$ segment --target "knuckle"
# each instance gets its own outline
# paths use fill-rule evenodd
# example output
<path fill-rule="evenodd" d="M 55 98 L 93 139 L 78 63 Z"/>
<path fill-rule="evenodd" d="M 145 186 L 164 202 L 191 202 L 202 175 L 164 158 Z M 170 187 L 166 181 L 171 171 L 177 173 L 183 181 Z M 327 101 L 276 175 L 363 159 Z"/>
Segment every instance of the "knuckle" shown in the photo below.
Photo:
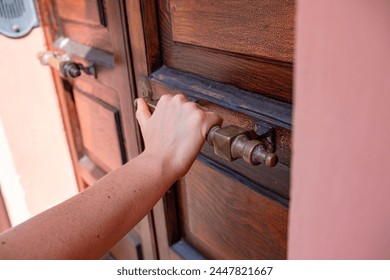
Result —
<path fill-rule="evenodd" d="M 161 102 L 165 102 L 167 99 L 168 101 L 169 95 L 165 94 L 166 95 L 162 95 L 159 100 Z"/>
<path fill-rule="evenodd" d="M 193 120 L 196 124 L 200 124 L 204 122 L 206 118 L 206 116 L 204 112 L 200 110 L 198 110 L 194 112 L 192 116 Z"/>
<path fill-rule="evenodd" d="M 182 94 L 176 94 L 173 98 L 173 100 L 181 102 L 184 102 L 186 99 L 184 95 Z"/>
<path fill-rule="evenodd" d="M 158 105 L 166 104 L 172 97 L 168 94 L 164 94 L 166 95 L 163 95 L 159 98 Z"/>

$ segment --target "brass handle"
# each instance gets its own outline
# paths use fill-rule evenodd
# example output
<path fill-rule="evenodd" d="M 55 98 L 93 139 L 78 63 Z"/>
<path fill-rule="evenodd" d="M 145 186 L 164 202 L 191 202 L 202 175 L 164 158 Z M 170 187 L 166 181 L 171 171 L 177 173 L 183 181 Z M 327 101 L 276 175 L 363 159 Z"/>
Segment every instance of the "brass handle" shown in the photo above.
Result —
<path fill-rule="evenodd" d="M 250 139 L 251 132 L 245 129 L 232 125 L 230 125 L 223 127 L 217 125 L 212 127 L 209 131 L 207 137 L 207 142 L 214 147 L 214 153 L 218 156 L 230 161 L 232 161 L 241 158 L 248 163 L 252 165 L 258 165 L 262 163 L 269 167 L 273 167 L 277 164 L 278 158 L 276 154 L 268 151 L 264 145 L 259 141 L 254 139 Z M 147 103 L 151 112 L 153 113 L 158 101 L 146 98 Z"/>
<path fill-rule="evenodd" d="M 214 147 L 214 153 L 219 156 L 227 160 L 232 161 L 241 158 L 248 163 L 252 165 L 258 165 L 262 163 L 269 167 L 274 167 L 277 163 L 277 155 L 271 152 L 268 152 L 265 147 L 260 141 L 249 138 L 250 132 L 242 128 L 233 125 L 229 125 L 224 127 L 216 126 L 212 127 L 208 133 L 207 138 L 208 143 Z"/>

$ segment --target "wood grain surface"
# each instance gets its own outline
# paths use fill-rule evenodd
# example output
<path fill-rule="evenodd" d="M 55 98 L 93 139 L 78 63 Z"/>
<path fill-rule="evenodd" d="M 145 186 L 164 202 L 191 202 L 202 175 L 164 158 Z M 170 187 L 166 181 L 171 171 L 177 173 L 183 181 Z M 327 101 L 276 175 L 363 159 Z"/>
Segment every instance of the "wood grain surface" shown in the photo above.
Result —
<path fill-rule="evenodd" d="M 158 4 L 159 11 L 160 33 L 162 50 L 163 64 L 170 67 L 199 75 L 212 80 L 233 85 L 243 89 L 288 102 L 292 103 L 292 63 L 278 60 L 278 56 L 272 57 L 262 57 L 235 52 L 235 49 L 242 48 L 243 42 L 230 42 L 230 50 L 222 50 L 202 47 L 197 44 L 179 43 L 175 42 L 172 33 L 175 29 L 174 22 L 172 22 L 171 5 L 169 0 L 159 0 Z M 224 9 L 221 11 L 216 9 L 210 4 L 208 8 L 211 15 L 224 13 Z M 214 32 L 213 26 L 203 26 L 199 32 L 204 32 L 210 34 Z M 259 9 L 264 1 L 253 1 L 253 9 Z M 219 1 L 220 5 L 225 5 L 229 6 L 230 1 Z M 221 33 L 220 41 L 225 42 L 230 38 L 224 38 Z M 253 32 L 254 37 L 258 36 L 256 28 Z M 191 32 L 187 30 L 187 36 L 192 37 Z M 240 10 L 245 8 L 240 8 L 235 12 L 240 14 Z M 280 17 L 276 17 L 282 21 L 284 20 Z M 290 5 L 290 1 L 285 2 Z M 263 40 L 268 41 L 268 37 Z M 242 5 L 245 6 L 245 0 Z M 222 43 L 226 49 L 225 43 Z"/>
<path fill-rule="evenodd" d="M 276 202 L 267 198 L 243 185 L 239 182 L 218 172 L 197 160 L 185 178 L 185 184 L 179 191 L 183 238 L 205 256 L 212 259 L 285 259 L 286 255 L 288 210 Z"/>
<path fill-rule="evenodd" d="M 278 0 L 269 1 L 248 0 L 244 1 L 236 0 L 223 1 L 201 0 L 189 0 L 185 1 L 175 0 L 171 0 L 170 4 L 170 8 L 172 23 L 172 36 L 174 41 L 194 45 L 252 56 L 260 57 L 287 62 L 293 62 L 294 46 L 294 1 Z"/>

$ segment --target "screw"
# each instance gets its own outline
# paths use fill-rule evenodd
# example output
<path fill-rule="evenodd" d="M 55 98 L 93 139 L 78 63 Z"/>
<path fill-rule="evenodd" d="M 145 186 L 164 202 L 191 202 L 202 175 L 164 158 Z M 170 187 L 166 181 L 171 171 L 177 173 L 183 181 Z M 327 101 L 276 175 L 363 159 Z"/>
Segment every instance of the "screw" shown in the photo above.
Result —
<path fill-rule="evenodd" d="M 20 27 L 16 24 L 15 23 L 12 27 L 12 30 L 17 33 L 21 32 L 20 31 Z"/>

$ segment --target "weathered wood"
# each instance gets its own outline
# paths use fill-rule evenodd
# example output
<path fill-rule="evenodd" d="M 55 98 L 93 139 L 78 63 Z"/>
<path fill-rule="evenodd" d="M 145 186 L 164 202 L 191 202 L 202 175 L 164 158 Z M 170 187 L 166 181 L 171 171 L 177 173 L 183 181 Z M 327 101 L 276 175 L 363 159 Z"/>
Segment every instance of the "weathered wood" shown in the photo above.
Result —
<path fill-rule="evenodd" d="M 101 23 L 98 4 L 98 0 L 87 0 L 83 1 L 75 0 L 58 0 L 56 2 L 58 13 L 61 19 L 71 20 L 77 22 L 86 24 L 99 26 Z"/>
<path fill-rule="evenodd" d="M 189 0 L 185 1 L 175 0 L 170 0 L 170 10 L 172 26 L 172 35 L 173 41 L 193 45 L 252 56 L 287 62 L 292 63 L 294 52 L 294 1 L 287 1 L 283 0 L 271 1 L 245 0 L 247 1 L 233 0 L 234 1 Z"/>
<path fill-rule="evenodd" d="M 151 78 L 152 85 L 158 83 L 168 86 L 173 90 L 180 91 L 196 99 L 209 101 L 223 106 L 234 111 L 239 112 L 266 122 L 289 129 L 291 129 L 292 119 L 292 108 L 290 104 L 279 101 L 243 90 L 233 86 L 221 83 L 217 83 L 205 78 L 164 67 L 163 66 L 159 71 L 154 72 Z"/>
<path fill-rule="evenodd" d="M 176 43 L 173 41 L 171 16 L 169 0 L 159 0 L 160 33 L 162 50 L 163 61 L 164 65 L 177 69 L 203 76 L 212 80 L 233 85 L 246 90 L 258 93 L 287 102 L 292 102 L 292 64 L 278 61 L 277 59 L 268 59 L 251 56 L 225 51 L 220 51 L 188 44 Z M 261 5 L 262 1 L 255 1 L 256 5 Z M 231 3 L 226 1 L 221 1 L 220 3 Z M 220 13 L 216 9 L 213 13 Z M 235 12 L 239 13 L 240 9 Z"/>
<path fill-rule="evenodd" d="M 157 245 L 159 252 L 159 257 L 162 259 L 169 259 L 173 260 L 182 259 L 182 257 L 176 252 L 172 250 L 170 243 L 167 227 L 167 221 L 169 221 L 166 216 L 163 199 L 160 199 L 158 203 L 153 207 L 153 213 L 155 224 L 156 237 Z M 176 227 L 178 226 L 178 220 L 174 220 Z M 176 204 L 173 206 L 176 207 Z"/>
<path fill-rule="evenodd" d="M 288 212 L 286 208 L 254 191 L 202 163 L 197 160 L 185 178 L 185 185 L 179 189 L 181 218 L 182 229 L 184 238 L 205 256 L 214 259 L 285 259 L 287 244 L 287 226 Z"/>
<path fill-rule="evenodd" d="M 124 157 L 125 153 L 123 145 L 122 133 L 119 118 L 119 112 L 117 109 L 90 95 L 86 95 L 76 88 L 75 93 L 76 105 L 78 113 L 84 146 L 88 154 L 101 168 L 107 172 L 111 171 L 120 167 L 125 161 Z"/>
<path fill-rule="evenodd" d="M 120 105 L 119 97 L 117 91 L 107 85 L 103 84 L 102 83 L 100 74 L 97 80 L 92 76 L 82 74 L 81 76 L 74 80 L 74 86 L 80 91 L 85 92 L 97 98 L 114 107 L 118 108 Z"/>
<path fill-rule="evenodd" d="M 155 99 L 164 94 L 175 94 L 182 93 L 196 100 L 203 109 L 216 112 L 224 118 L 224 125 L 233 124 L 248 129 L 253 129 L 256 122 L 261 120 L 275 129 L 276 152 L 279 158 L 279 164 L 273 168 L 262 166 L 252 167 L 240 160 L 229 162 L 216 157 L 206 143 L 190 172 L 154 207 L 156 237 L 160 257 L 164 259 L 193 258 L 244 259 L 282 259 L 286 257 L 287 232 L 292 119 L 292 90 L 293 32 L 287 31 L 294 23 L 294 1 L 277 2 L 257 1 L 221 1 L 217 3 L 208 1 L 194 1 L 158 0 L 158 11 L 162 67 L 150 73 L 148 66 L 149 58 L 136 47 L 132 48 L 134 58 L 143 55 L 142 67 L 149 76 L 151 92 Z M 143 25 L 153 13 L 145 13 L 141 7 L 142 21 Z M 249 22 L 245 20 L 256 14 L 264 15 Z M 265 25 L 250 29 L 251 25 L 261 22 Z M 144 40 L 157 35 L 143 33 Z M 282 10 L 289 14 L 284 19 Z M 277 37 L 284 32 L 286 38 Z M 142 33 L 142 28 L 132 27 Z M 128 18 L 132 14 L 128 8 Z"/>
<path fill-rule="evenodd" d="M 96 48 L 104 50 L 109 52 L 113 52 L 112 45 L 112 41 L 110 40 L 110 36 L 107 30 L 107 28 L 98 26 L 91 26 L 67 20 L 62 20 L 62 26 L 63 36 L 67 37 L 84 45 L 92 46 Z"/>

